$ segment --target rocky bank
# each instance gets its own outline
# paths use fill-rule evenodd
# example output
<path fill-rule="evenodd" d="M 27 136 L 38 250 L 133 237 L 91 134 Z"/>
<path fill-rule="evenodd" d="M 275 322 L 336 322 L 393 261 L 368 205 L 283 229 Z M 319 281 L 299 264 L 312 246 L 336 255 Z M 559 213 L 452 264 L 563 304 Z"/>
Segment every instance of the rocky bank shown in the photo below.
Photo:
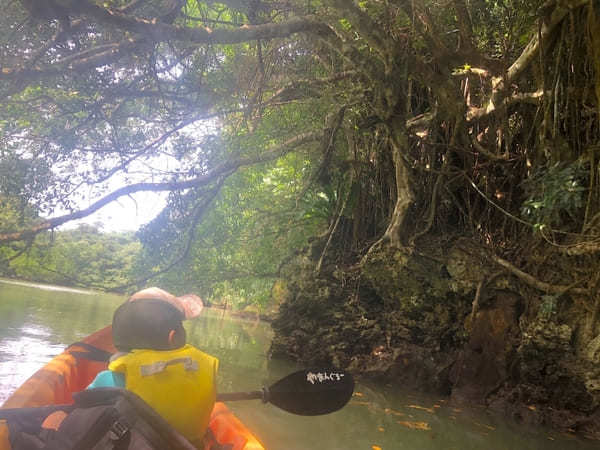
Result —
<path fill-rule="evenodd" d="M 286 267 L 276 290 L 280 305 L 278 314 L 272 324 L 275 334 L 272 349 L 274 355 L 291 357 L 306 364 L 332 363 L 361 376 L 383 380 L 418 390 L 447 395 L 455 403 L 483 404 L 520 422 L 547 425 L 596 439 L 600 438 L 600 335 L 593 308 L 580 289 L 551 294 L 540 291 L 493 261 L 483 247 L 467 239 L 444 238 L 420 247 L 396 248 L 377 245 L 353 265 L 344 265 L 341 256 L 332 251 L 318 273 L 314 270 L 325 244 L 317 239 Z M 547 278 L 570 278 L 546 259 L 544 265 L 535 263 L 536 257 L 532 252 L 529 263 L 534 272 L 548 271 Z"/>

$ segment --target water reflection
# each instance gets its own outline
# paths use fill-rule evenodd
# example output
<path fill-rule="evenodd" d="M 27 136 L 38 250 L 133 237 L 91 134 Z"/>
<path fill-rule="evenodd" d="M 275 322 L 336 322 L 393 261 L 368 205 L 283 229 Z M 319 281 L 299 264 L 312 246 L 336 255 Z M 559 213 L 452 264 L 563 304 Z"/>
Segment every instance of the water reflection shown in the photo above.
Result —
<path fill-rule="evenodd" d="M 218 357 L 220 362 L 219 377 L 219 390 L 223 392 L 243 391 L 259 389 L 267 377 L 268 369 L 268 361 L 266 356 L 270 345 L 271 331 L 269 326 L 264 323 L 233 317 L 222 311 L 205 308 L 201 317 L 185 324 L 188 335 L 188 341 L 202 350 Z"/>
<path fill-rule="evenodd" d="M 53 357 L 58 354 L 71 343 L 110 323 L 113 310 L 122 300 L 120 296 L 104 295 L 89 291 L 82 291 L 54 286 L 43 286 L 42 290 L 36 285 L 28 286 L 26 283 L 0 280 L 0 404 L 24 381 Z"/>
<path fill-rule="evenodd" d="M 10 393 L 23 383 L 26 379 L 54 356 L 62 351 L 64 347 L 62 344 L 51 344 L 51 331 L 41 326 L 25 325 L 17 329 L 7 329 L 8 333 L 15 337 L 9 338 L 8 336 L 0 341 L 0 387 L 0 404 L 4 402 Z"/>

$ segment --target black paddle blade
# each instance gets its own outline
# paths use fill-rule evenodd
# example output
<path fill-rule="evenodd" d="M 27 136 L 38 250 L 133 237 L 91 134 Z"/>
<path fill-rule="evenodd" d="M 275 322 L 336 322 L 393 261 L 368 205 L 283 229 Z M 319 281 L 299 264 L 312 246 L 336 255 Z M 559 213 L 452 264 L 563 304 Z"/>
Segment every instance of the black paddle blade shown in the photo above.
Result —
<path fill-rule="evenodd" d="M 317 369 L 307 369 L 292 373 L 271 386 L 268 391 L 267 401 L 288 412 L 295 414 L 309 416 L 327 414 L 339 410 L 351 399 L 354 389 L 354 381 L 351 375 L 345 371 L 329 368 L 319 368 Z"/>

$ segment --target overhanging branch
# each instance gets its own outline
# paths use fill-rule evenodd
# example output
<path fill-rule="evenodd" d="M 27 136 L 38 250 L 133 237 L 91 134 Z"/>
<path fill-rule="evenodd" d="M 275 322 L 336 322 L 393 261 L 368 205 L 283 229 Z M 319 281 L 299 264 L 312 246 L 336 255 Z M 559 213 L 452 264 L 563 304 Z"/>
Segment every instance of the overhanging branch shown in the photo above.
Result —
<path fill-rule="evenodd" d="M 518 93 L 504 99 L 497 105 L 491 102 L 486 106 L 478 108 L 479 107 L 471 107 L 467 112 L 467 116 L 466 118 L 467 122 L 472 122 L 493 114 L 502 109 L 505 109 L 511 106 L 521 103 L 526 103 L 534 105 L 539 105 L 541 102 L 544 94 L 541 89 L 537 91 L 526 93 Z"/>
<path fill-rule="evenodd" d="M 118 189 L 96 201 L 87 208 L 76 211 L 72 213 L 48 219 L 27 229 L 10 233 L 0 233 L 0 243 L 29 239 L 41 232 L 55 228 L 65 223 L 83 218 L 88 216 L 121 197 L 138 192 L 159 192 L 183 190 L 206 185 L 220 177 L 233 173 L 241 167 L 253 165 L 274 160 L 285 155 L 296 148 L 307 143 L 321 140 L 323 131 L 309 132 L 293 137 L 281 145 L 251 157 L 243 157 L 223 163 L 206 174 L 192 179 L 172 182 L 147 183 L 145 182 L 132 184 Z"/>
<path fill-rule="evenodd" d="M 559 2 L 546 21 L 542 23 L 539 33 L 534 35 L 520 55 L 507 70 L 505 76 L 496 78 L 493 81 L 494 92 L 490 101 L 490 106 L 493 107 L 500 97 L 502 92 L 516 80 L 531 63 L 534 59 L 538 52 L 540 44 L 540 40 L 548 39 L 553 31 L 572 10 L 583 6 L 589 3 L 589 0 L 565 0 Z"/>
<path fill-rule="evenodd" d="M 180 41 L 202 44 L 229 44 L 245 42 L 261 39 L 271 39 L 281 37 L 286 37 L 299 32 L 325 30 L 325 26 L 315 18 L 309 17 L 294 19 L 281 23 L 272 23 L 257 25 L 247 25 L 239 28 L 231 29 L 222 28 L 213 30 L 207 27 L 196 27 L 192 28 L 166 24 L 155 19 L 151 20 L 128 15 L 113 9 L 104 8 L 83 0 L 71 0 L 70 5 L 72 11 L 92 17 L 99 22 L 116 27 L 120 29 L 144 35 L 157 42 Z"/>

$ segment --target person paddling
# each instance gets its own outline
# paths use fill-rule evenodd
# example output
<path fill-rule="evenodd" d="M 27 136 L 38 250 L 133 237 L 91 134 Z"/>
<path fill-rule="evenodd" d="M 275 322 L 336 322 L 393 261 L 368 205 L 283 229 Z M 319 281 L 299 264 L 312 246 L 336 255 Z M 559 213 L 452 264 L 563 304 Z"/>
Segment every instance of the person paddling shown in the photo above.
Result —
<path fill-rule="evenodd" d="M 119 352 L 112 357 L 107 370 L 99 373 L 88 388 L 109 387 L 120 387 L 132 391 L 144 400 L 178 431 L 197 447 L 202 448 L 202 442 L 216 398 L 216 379 L 218 368 L 218 359 L 199 350 L 186 342 L 186 333 L 181 321 L 198 316 L 203 308 L 201 299 L 193 294 L 177 297 L 157 287 L 151 287 L 135 293 L 114 312 L 112 324 L 113 343 Z"/>

